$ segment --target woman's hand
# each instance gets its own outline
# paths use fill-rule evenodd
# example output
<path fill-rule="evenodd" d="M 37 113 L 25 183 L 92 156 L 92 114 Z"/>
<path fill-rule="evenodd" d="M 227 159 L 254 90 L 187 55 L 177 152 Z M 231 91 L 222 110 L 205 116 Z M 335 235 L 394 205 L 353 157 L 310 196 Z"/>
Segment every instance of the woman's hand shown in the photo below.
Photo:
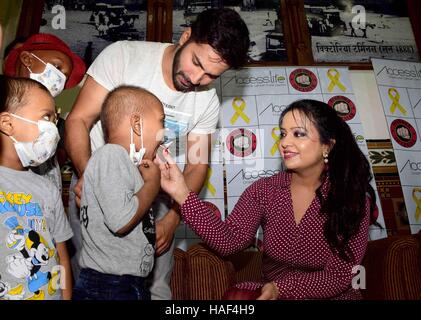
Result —
<path fill-rule="evenodd" d="M 267 283 L 262 287 L 261 294 L 257 299 L 258 300 L 277 300 L 279 295 L 279 292 L 277 287 L 275 283 L 274 282 L 271 282 Z"/>
<path fill-rule="evenodd" d="M 83 188 L 83 183 L 84 179 L 83 178 L 83 174 L 78 180 L 73 190 L 75 194 L 75 199 L 77 207 L 80 208 L 80 205 Z"/>
<path fill-rule="evenodd" d="M 170 195 L 178 204 L 182 205 L 186 199 L 190 191 L 186 184 L 183 174 L 175 163 L 174 159 L 170 156 L 167 150 L 164 150 L 162 154 L 166 162 L 164 162 L 158 157 L 156 157 L 156 161 L 159 165 L 161 172 L 161 185 L 162 189 Z"/>

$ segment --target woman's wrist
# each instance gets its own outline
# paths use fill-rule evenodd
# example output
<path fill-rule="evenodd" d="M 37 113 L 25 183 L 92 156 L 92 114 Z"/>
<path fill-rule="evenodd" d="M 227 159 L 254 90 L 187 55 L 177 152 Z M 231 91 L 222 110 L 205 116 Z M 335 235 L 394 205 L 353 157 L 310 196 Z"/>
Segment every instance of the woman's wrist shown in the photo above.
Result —
<path fill-rule="evenodd" d="M 185 183 L 183 186 L 179 188 L 173 198 L 180 206 L 182 206 L 188 197 L 190 190 Z"/>

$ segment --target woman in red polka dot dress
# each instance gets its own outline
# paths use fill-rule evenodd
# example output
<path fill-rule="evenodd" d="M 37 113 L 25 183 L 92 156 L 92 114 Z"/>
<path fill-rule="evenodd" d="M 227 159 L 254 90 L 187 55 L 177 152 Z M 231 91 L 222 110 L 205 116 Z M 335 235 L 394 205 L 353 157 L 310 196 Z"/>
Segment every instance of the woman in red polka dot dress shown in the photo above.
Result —
<path fill-rule="evenodd" d="M 222 255 L 229 255 L 248 247 L 253 241 L 260 225 L 263 230 L 263 274 L 261 282 L 246 282 L 235 285 L 238 289 L 260 290 L 259 299 L 361 299 L 360 290 L 352 287 L 353 267 L 361 263 L 367 246 L 370 217 L 375 207 L 375 193 L 369 183 L 372 178 L 368 161 L 360 150 L 348 125 L 325 103 L 313 100 L 302 100 L 292 103 L 280 116 L 280 141 L 278 146 L 287 170 L 271 177 L 258 180 L 246 189 L 233 210 L 225 221 L 221 221 L 197 195 L 188 189 L 181 173 L 168 154 L 164 153 L 167 163 L 161 163 L 161 185 L 181 206 L 182 219 L 213 249 Z"/>

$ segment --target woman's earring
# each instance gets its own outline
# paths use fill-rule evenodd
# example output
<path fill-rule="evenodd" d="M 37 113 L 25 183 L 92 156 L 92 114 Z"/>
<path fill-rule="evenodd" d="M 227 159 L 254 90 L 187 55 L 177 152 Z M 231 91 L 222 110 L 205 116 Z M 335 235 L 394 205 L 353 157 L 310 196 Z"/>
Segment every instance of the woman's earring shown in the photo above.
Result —
<path fill-rule="evenodd" d="M 329 163 L 328 162 L 328 153 L 323 153 L 323 159 L 325 164 Z"/>

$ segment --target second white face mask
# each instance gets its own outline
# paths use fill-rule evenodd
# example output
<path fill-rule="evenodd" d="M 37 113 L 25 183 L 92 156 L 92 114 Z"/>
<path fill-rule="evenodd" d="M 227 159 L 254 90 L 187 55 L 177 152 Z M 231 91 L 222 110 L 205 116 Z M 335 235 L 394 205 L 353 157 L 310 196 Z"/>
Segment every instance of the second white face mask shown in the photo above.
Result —
<path fill-rule="evenodd" d="M 66 80 L 66 76 L 59 70 L 50 63 L 46 63 L 35 55 L 31 53 L 33 56 L 45 65 L 45 70 L 41 73 L 33 73 L 29 67 L 27 67 L 30 72 L 30 78 L 44 85 L 49 91 L 53 97 L 55 97 L 60 94 L 63 90 L 65 85 Z"/>
<path fill-rule="evenodd" d="M 46 161 L 54 155 L 57 147 L 58 142 L 60 139 L 59 133 L 57 127 L 51 122 L 44 120 L 39 120 L 38 122 L 27 119 L 14 114 L 10 114 L 14 117 L 27 122 L 38 126 L 39 136 L 34 141 L 28 142 L 19 142 L 14 137 L 10 137 L 14 142 L 15 149 L 21 162 L 24 167 L 32 166 L 35 167 L 40 165 Z"/>
<path fill-rule="evenodd" d="M 134 141 L 134 137 L 133 128 L 130 128 L 131 141 L 129 151 L 129 156 L 134 165 L 139 166 L 146 152 L 146 149 L 144 148 L 143 141 L 143 126 L 141 122 L 140 124 L 140 131 L 141 137 L 140 135 L 141 143 L 141 147 L 138 152 L 137 150 L 136 152 L 136 147 Z"/>

